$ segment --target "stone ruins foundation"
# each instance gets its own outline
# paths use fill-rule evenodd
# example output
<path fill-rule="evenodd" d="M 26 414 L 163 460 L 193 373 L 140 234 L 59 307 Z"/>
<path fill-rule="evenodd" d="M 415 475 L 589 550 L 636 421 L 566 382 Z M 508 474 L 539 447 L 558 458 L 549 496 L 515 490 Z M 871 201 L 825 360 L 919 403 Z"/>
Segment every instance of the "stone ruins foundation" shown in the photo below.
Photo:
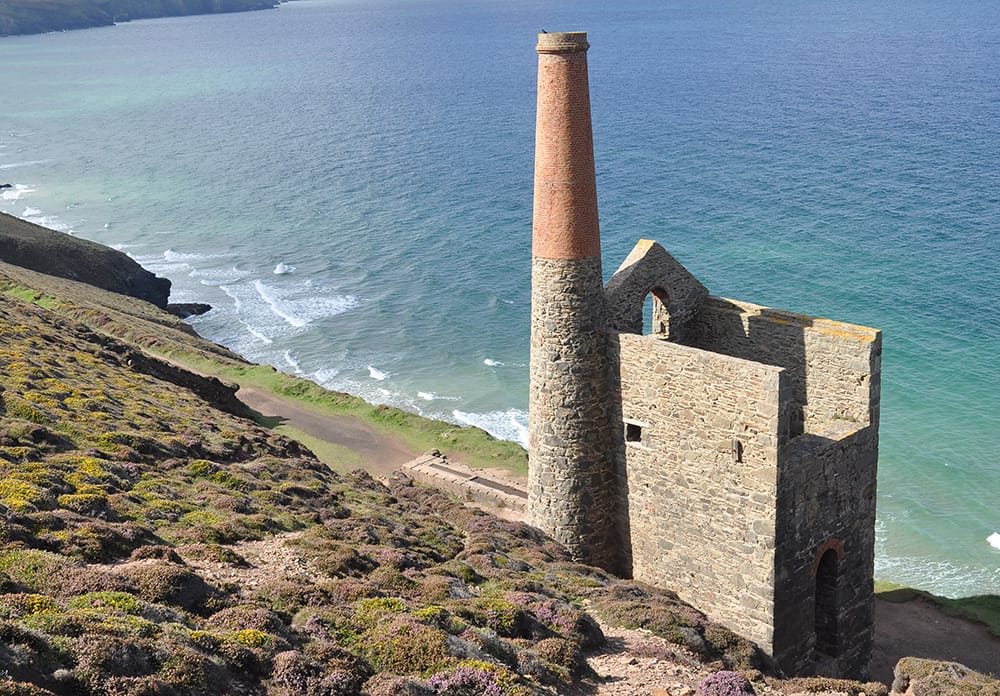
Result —
<path fill-rule="evenodd" d="M 864 678 L 870 658 L 874 603 L 873 568 L 881 345 L 877 330 L 715 297 L 657 243 L 642 239 L 607 284 L 603 284 L 591 123 L 585 33 L 545 33 L 538 35 L 538 91 L 533 230 L 528 511 L 530 521 L 567 546 L 579 559 L 675 592 L 713 618 L 758 643 L 788 673 Z M 652 326 L 643 326 L 643 305 L 653 296 Z"/>

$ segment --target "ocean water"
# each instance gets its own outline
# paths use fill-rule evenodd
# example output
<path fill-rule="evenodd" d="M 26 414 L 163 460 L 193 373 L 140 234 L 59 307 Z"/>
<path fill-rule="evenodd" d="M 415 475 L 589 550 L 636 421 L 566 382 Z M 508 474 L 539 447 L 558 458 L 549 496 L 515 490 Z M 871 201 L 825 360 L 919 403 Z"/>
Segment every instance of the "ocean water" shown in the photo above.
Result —
<path fill-rule="evenodd" d="M 989 0 L 947 4 L 933 0 L 746 3 L 734 0 L 487 2 L 425 0 L 298 0 L 267 12 L 141 21 L 108 28 L 0 40 L 0 184 L 0 210 L 122 249 L 173 283 L 173 301 L 207 301 L 214 311 L 191 321 L 202 334 L 253 359 L 375 401 L 486 428 L 500 437 L 524 442 L 526 421 L 532 164 L 537 31 L 587 30 L 606 276 L 639 238 L 656 238 L 716 294 L 882 328 L 884 343 L 877 576 L 952 596 L 1000 592 L 1000 186 L 1000 6 Z"/>

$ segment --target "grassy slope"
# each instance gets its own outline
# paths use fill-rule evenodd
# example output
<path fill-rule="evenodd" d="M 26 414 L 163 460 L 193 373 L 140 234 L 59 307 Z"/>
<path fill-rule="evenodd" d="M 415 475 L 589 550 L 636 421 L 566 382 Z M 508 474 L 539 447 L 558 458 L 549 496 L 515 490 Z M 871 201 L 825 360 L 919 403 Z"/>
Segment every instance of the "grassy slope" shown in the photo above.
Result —
<path fill-rule="evenodd" d="M 336 694 L 404 693 L 396 675 L 418 684 L 431 677 L 454 684 L 439 693 L 461 694 L 461 682 L 510 694 L 555 694 L 585 671 L 580 652 L 603 641 L 595 622 L 580 608 L 585 600 L 622 623 L 650 628 L 720 664 L 741 668 L 766 667 L 756 648 L 665 593 L 616 580 L 598 570 L 572 563 L 558 546 L 525 525 L 503 522 L 401 478 L 387 488 L 361 473 L 343 478 L 332 472 L 298 444 L 239 416 L 218 409 L 189 390 L 151 374 L 135 345 L 253 372 L 239 357 L 188 334 L 173 318 L 148 305 L 9 267 L 0 267 L 0 602 L 0 693 L 145 694 L 278 693 Z M 248 564 L 240 553 L 262 546 L 284 561 L 274 567 Z"/>
<path fill-rule="evenodd" d="M 519 445 L 495 439 L 479 428 L 458 426 L 421 417 L 392 407 L 374 406 L 356 397 L 326 390 L 311 382 L 275 371 L 272 367 L 252 364 L 222 347 L 194 336 L 188 326 L 175 317 L 144 302 L 71 281 L 59 279 L 0 263 L 0 292 L 41 303 L 60 315 L 85 322 L 104 332 L 141 347 L 144 351 L 227 381 L 262 389 L 321 412 L 355 416 L 387 435 L 399 438 L 415 451 L 438 449 L 452 458 L 476 467 L 500 466 L 520 475 L 527 474 L 527 454 Z"/>

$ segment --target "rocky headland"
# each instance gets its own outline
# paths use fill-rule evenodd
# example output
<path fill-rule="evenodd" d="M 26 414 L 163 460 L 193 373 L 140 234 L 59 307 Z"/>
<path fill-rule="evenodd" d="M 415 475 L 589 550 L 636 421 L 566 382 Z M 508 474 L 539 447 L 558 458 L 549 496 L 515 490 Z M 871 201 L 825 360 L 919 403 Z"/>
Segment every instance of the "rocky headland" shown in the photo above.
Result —
<path fill-rule="evenodd" d="M 272 8 L 277 6 L 278 0 L 0 0 L 0 36 L 33 34 L 110 25 L 136 19 L 246 11 Z"/>
<path fill-rule="evenodd" d="M 770 694 L 887 694 L 890 684 L 784 678 L 754 646 L 665 591 L 620 579 L 572 561 L 560 546 L 526 524 L 492 515 L 371 461 L 390 451 L 371 446 L 353 462 L 369 468 L 347 472 L 354 439 L 331 436 L 292 439 L 295 418 L 257 412 L 238 399 L 236 381 L 267 393 L 317 417 L 350 419 L 367 434 L 399 442 L 403 452 L 437 448 L 466 463 L 523 471 L 524 451 L 475 431 L 368 404 L 250 363 L 199 336 L 165 310 L 166 295 L 146 292 L 159 287 L 115 254 L 69 236 L 59 240 L 6 217 L 0 219 L 0 542 L 0 694 L 169 694 L 450 695 L 609 694 L 659 696 Z M 913 659 L 898 663 L 896 693 L 1000 695 L 1000 683 L 959 664 Z M 117 292 L 81 282 L 81 266 L 106 269 L 97 275 L 117 278 Z M 994 643 L 957 653 L 988 660 Z M 75 269 L 73 278 L 51 275 L 65 264 Z M 15 243 L 22 263 L 10 262 Z"/>

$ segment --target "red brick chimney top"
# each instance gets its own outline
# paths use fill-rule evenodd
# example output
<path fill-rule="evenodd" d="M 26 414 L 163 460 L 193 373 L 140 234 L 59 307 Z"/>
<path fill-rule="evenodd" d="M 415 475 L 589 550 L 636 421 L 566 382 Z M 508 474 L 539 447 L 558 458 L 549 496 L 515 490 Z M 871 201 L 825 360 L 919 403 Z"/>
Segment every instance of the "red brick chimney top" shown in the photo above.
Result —
<path fill-rule="evenodd" d="M 600 255 L 600 241 L 586 51 L 589 47 L 585 32 L 539 33 L 537 48 L 539 54 L 535 166 L 533 233 L 533 257 L 552 259 L 582 259 Z"/>

